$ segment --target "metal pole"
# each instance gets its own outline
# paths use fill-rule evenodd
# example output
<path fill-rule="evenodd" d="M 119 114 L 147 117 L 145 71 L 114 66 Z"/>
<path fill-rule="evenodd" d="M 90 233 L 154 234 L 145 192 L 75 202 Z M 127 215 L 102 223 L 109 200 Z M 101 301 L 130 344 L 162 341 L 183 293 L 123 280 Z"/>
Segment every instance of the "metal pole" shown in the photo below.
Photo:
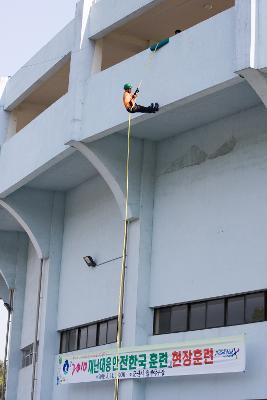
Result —
<path fill-rule="evenodd" d="M 5 350 L 4 361 L 4 365 L 3 384 L 3 400 L 5 400 L 6 390 L 7 369 L 7 359 L 8 355 L 9 339 L 9 335 L 11 323 L 11 316 L 13 308 L 13 299 L 14 289 L 10 289 L 9 292 L 9 305 L 5 304 L 8 310 L 8 315 L 6 333 Z"/>
<path fill-rule="evenodd" d="M 35 334 L 33 346 L 33 354 L 32 363 L 33 367 L 32 376 L 31 399 L 32 400 L 34 400 L 35 391 L 36 387 L 36 373 L 37 355 L 38 343 L 39 325 L 40 309 L 41 299 L 42 283 L 43 269 L 44 259 L 40 259 L 40 272 L 39 276 L 38 293 L 37 300 L 36 317 Z"/>

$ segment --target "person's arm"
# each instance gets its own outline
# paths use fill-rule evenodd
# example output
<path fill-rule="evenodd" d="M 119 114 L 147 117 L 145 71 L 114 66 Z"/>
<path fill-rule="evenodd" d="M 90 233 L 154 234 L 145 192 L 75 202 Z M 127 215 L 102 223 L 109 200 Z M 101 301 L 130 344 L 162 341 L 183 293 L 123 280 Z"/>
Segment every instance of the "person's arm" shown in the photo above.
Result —
<path fill-rule="evenodd" d="M 131 99 L 130 104 L 131 102 L 131 107 L 133 107 L 134 106 L 136 102 L 137 94 L 133 94 L 132 96 L 131 94 Z"/>

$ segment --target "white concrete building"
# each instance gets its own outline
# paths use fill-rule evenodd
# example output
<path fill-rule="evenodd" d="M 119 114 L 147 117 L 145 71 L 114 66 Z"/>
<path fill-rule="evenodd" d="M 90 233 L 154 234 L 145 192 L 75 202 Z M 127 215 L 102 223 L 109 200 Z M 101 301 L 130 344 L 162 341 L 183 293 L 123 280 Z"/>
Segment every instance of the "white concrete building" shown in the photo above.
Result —
<path fill-rule="evenodd" d="M 245 335 L 245 372 L 210 373 L 212 369 L 200 374 L 192 357 L 192 372 L 181 376 L 120 380 L 119 393 L 120 400 L 214 400 L 255 400 L 267 398 L 266 368 L 267 302 L 267 185 L 267 0 L 81 0 L 77 5 L 75 18 L 11 78 L 0 78 L 0 298 L 12 309 L 9 343 L 6 400 L 113 400 L 114 380 L 63 384 L 57 380 L 58 354 L 69 357 L 114 350 L 116 338 L 124 219 L 128 115 L 122 104 L 122 89 L 125 82 L 142 83 L 139 100 L 143 105 L 157 100 L 161 107 L 159 113 L 150 115 L 133 114 L 129 185 L 128 242 L 122 348 L 160 349 L 172 344 L 195 346 L 234 336 Z M 148 46 L 170 36 L 170 42 L 153 55 Z M 82 258 L 89 255 L 97 262 L 96 268 L 88 267 Z M 32 355 L 38 347 L 38 358 Z M 175 29 L 183 31 L 174 36 Z M 152 367 L 147 364 L 148 376 Z"/>

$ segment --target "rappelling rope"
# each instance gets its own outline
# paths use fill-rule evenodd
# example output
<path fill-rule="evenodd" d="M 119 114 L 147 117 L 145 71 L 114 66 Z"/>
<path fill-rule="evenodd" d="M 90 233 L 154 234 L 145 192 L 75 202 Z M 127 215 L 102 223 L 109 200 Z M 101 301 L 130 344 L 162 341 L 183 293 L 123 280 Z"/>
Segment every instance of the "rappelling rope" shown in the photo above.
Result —
<path fill-rule="evenodd" d="M 118 327 L 116 349 L 116 365 L 114 391 L 114 400 L 119 400 L 119 384 L 120 380 L 119 375 L 119 361 L 120 353 L 122 342 L 123 318 L 124 295 L 125 289 L 125 276 L 126 270 L 127 250 L 128 228 L 128 211 L 129 189 L 129 165 L 130 161 L 131 139 L 131 115 L 129 112 L 128 122 L 127 145 L 127 156 L 125 169 L 126 183 L 125 211 L 124 225 L 123 248 L 121 268 L 120 281 L 119 299 L 118 314 Z M 159 44 L 158 42 L 155 49 L 152 53 L 147 62 L 144 68 L 149 68 L 152 62 L 154 54 L 156 53 Z M 138 86 L 138 90 L 142 85 L 143 79 L 142 78 Z"/>
<path fill-rule="evenodd" d="M 158 42 L 155 48 L 150 55 L 147 62 L 146 63 L 144 69 L 149 69 L 150 66 L 153 60 L 155 54 L 158 48 L 159 44 Z M 139 90 L 142 85 L 144 78 L 142 78 L 139 83 L 137 87 Z"/>
<path fill-rule="evenodd" d="M 131 127 L 131 114 L 129 114 L 128 123 L 127 146 L 126 173 L 126 188 L 125 209 L 124 230 L 123 247 L 123 251 L 121 267 L 120 284 L 119 302 L 118 313 L 118 323 L 116 360 L 117 367 L 115 379 L 114 400 L 118 400 L 119 396 L 119 358 L 122 341 L 122 333 L 123 311 L 124 298 L 125 278 L 126 267 L 127 249 L 128 227 L 128 210 L 129 188 L 129 165 L 130 161 Z"/>

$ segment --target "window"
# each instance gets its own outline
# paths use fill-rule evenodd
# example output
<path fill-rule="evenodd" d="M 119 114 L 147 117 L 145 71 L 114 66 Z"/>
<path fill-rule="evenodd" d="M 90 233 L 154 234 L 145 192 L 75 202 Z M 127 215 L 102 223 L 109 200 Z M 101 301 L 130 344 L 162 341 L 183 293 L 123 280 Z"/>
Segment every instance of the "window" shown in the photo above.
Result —
<path fill-rule="evenodd" d="M 267 320 L 266 302 L 267 298 L 267 291 L 259 291 L 234 296 L 230 296 L 214 299 L 209 299 L 202 301 L 195 302 L 158 308 L 154 310 L 154 335 L 197 330 L 242 324 L 259 322 Z"/>
<path fill-rule="evenodd" d="M 113 319 L 113 320 L 108 321 L 107 336 L 107 343 L 112 343 L 116 342 L 117 338 L 117 319 Z"/>
<path fill-rule="evenodd" d="M 93 324 L 93 325 L 88 326 L 88 331 L 87 344 L 87 348 L 96 346 L 97 340 L 97 324 Z"/>
<path fill-rule="evenodd" d="M 79 341 L 79 349 L 83 349 L 87 348 L 87 341 L 88 327 L 82 327 L 84 328 L 80 328 Z"/>
<path fill-rule="evenodd" d="M 206 314 L 206 303 L 204 302 L 199 303 L 191 304 L 190 309 L 190 328 L 188 329 L 193 330 L 203 329 L 205 328 Z"/>
<path fill-rule="evenodd" d="M 33 358 L 33 344 L 30 345 L 26 347 L 21 350 L 22 352 L 22 368 L 26 367 L 32 364 Z M 38 343 L 37 345 L 37 353 L 38 351 Z"/>
<path fill-rule="evenodd" d="M 78 349 L 78 329 L 73 329 L 69 331 L 69 343 L 68 345 L 69 351 L 74 351 Z"/>
<path fill-rule="evenodd" d="M 244 296 L 234 296 L 236 297 L 232 297 L 227 300 L 227 325 L 233 325 L 244 324 L 245 314 L 245 307 Z"/>
<path fill-rule="evenodd" d="M 171 332 L 180 332 L 185 331 L 187 330 L 188 318 L 188 305 L 178 305 L 180 306 L 175 306 L 171 308 L 171 326 L 170 328 Z"/>
<path fill-rule="evenodd" d="M 107 322 L 104 322 L 100 323 L 99 327 L 98 344 L 99 345 L 103 345 L 107 343 Z"/>
<path fill-rule="evenodd" d="M 207 314 L 206 327 L 208 328 L 219 327 L 224 325 L 225 321 L 225 303 L 224 299 L 218 299 L 216 300 L 211 300 L 207 302 Z"/>
<path fill-rule="evenodd" d="M 117 334 L 117 318 L 113 318 L 108 320 L 99 322 L 92 324 L 75 328 L 61 332 L 60 353 L 65 353 L 92 347 L 102 345 L 108 344 L 116 342 Z"/>
<path fill-rule="evenodd" d="M 264 321 L 265 317 L 265 296 L 263 292 L 259 293 L 254 293 L 248 294 L 245 296 L 246 312 L 245 317 L 246 323 L 250 323 Z"/>
<path fill-rule="evenodd" d="M 155 319 L 154 326 L 155 324 L 155 329 L 158 333 L 159 334 L 169 333 L 170 329 L 170 325 L 171 309 L 170 307 L 166 307 L 158 309 L 157 309 L 155 313 Z"/>

